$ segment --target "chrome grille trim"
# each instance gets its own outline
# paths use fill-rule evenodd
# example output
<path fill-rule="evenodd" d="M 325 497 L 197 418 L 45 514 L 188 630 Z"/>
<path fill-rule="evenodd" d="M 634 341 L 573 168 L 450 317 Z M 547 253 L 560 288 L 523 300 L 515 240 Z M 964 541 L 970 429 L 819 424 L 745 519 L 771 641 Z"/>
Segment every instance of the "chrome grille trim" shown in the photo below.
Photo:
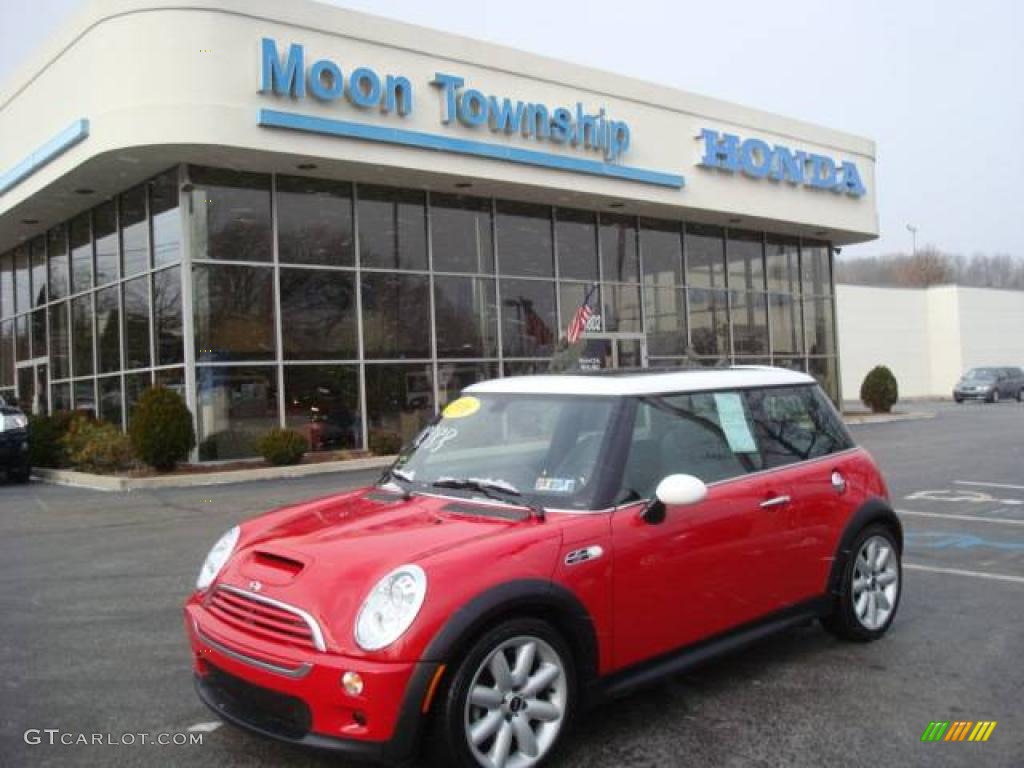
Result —
<path fill-rule="evenodd" d="M 198 639 L 204 644 L 216 650 L 224 655 L 249 665 L 294 679 L 300 679 L 304 677 L 311 671 L 312 667 L 310 663 L 304 662 L 293 668 L 279 665 L 256 658 L 230 648 L 214 640 L 197 628 L 196 632 Z"/>
<path fill-rule="evenodd" d="M 326 646 L 322 631 L 314 618 L 307 612 L 299 608 L 265 596 L 227 585 L 218 585 L 217 590 L 223 590 L 254 602 L 265 604 L 291 614 L 301 619 L 309 628 L 314 646 L 319 652 L 326 652 Z"/>

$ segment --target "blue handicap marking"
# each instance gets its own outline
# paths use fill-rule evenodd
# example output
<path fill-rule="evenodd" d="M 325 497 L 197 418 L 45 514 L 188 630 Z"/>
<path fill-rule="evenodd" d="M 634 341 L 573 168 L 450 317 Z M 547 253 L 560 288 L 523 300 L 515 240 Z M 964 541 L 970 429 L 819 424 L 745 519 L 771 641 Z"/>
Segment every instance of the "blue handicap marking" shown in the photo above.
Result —
<path fill-rule="evenodd" d="M 943 532 L 907 532 L 904 537 L 906 542 L 909 546 L 937 549 L 957 549 L 962 550 L 980 547 L 999 549 L 1009 551 L 1024 551 L 1024 542 L 1019 542 L 1002 540 L 998 541 L 983 538 L 972 534 Z"/>

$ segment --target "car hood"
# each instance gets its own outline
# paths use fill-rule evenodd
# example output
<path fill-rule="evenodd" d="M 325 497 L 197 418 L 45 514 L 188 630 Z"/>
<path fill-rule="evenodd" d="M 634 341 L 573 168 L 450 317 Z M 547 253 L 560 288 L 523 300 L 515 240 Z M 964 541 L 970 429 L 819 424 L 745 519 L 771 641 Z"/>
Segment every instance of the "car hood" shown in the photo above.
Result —
<path fill-rule="evenodd" d="M 518 508 L 460 499 L 415 495 L 405 500 L 398 494 L 371 489 L 281 509 L 243 524 L 240 544 L 218 580 L 244 589 L 257 589 L 261 594 L 307 610 L 336 638 L 335 649 L 358 653 L 348 640 L 360 606 L 375 583 L 394 568 L 407 563 L 420 564 L 431 574 L 431 563 L 471 556 L 479 559 L 481 551 L 498 548 L 505 552 L 525 548 L 529 542 L 560 536 L 558 527 L 538 522 Z M 508 541 L 519 537 L 523 545 Z"/>

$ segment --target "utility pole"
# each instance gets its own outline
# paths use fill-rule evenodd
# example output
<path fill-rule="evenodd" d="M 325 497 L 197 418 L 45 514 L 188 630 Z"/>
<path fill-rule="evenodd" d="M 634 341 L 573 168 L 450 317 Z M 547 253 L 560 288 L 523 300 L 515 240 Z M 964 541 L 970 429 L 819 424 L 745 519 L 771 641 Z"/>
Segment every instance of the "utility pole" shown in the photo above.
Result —
<path fill-rule="evenodd" d="M 912 255 L 916 257 L 916 238 L 918 227 L 914 225 L 908 223 L 906 226 L 907 230 L 911 233 L 912 237 Z"/>

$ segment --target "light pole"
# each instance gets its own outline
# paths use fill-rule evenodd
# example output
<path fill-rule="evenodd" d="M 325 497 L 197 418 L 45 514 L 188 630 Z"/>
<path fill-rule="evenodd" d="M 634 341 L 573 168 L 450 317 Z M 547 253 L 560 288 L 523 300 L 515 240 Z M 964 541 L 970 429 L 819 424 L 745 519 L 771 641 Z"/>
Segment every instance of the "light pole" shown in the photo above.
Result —
<path fill-rule="evenodd" d="M 908 223 L 906 226 L 907 230 L 912 234 L 912 255 L 916 257 L 916 237 L 918 229 L 917 227 L 913 225 Z"/>

